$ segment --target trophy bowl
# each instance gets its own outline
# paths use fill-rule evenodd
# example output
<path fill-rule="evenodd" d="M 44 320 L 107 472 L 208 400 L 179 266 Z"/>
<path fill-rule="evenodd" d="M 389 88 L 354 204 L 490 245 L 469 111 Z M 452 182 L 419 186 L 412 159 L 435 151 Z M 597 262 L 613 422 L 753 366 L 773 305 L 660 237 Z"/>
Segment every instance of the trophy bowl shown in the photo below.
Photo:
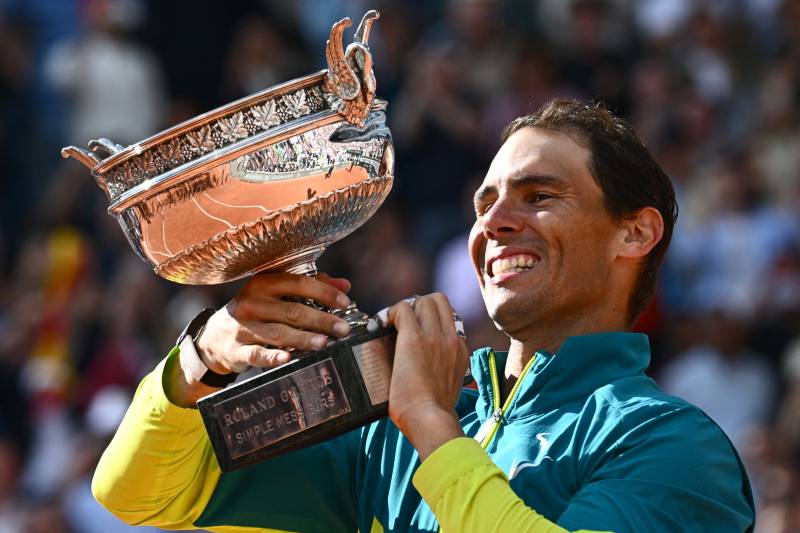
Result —
<path fill-rule="evenodd" d="M 390 131 L 385 124 L 385 101 L 374 99 L 375 83 L 367 40 L 377 11 L 367 12 L 356 32 L 354 42 L 343 49 L 342 34 L 350 19 L 334 24 L 326 49 L 328 69 L 251 95 L 198 116 L 125 148 L 107 139 L 89 141 L 89 150 L 72 146 L 62 149 L 63 157 L 74 157 L 89 168 L 110 202 L 109 213 L 117 219 L 134 250 L 163 278 L 183 284 L 217 284 L 234 280 L 262 271 L 285 271 L 314 274 L 316 260 L 328 245 L 346 236 L 370 218 L 388 195 L 393 181 L 393 149 Z"/>

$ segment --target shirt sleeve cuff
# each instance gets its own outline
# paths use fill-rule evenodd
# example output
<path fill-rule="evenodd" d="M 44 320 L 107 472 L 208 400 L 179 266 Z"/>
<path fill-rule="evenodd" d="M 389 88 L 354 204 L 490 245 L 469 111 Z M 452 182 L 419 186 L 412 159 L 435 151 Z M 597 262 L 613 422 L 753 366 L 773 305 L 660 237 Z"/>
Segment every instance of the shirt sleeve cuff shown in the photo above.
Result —
<path fill-rule="evenodd" d="M 165 384 L 167 368 L 173 365 L 180 365 L 178 360 L 180 352 L 179 348 L 175 346 L 164 359 L 162 359 L 150 374 L 144 379 L 140 385 L 141 393 L 146 395 L 153 411 L 157 413 L 171 417 L 191 417 L 195 416 L 199 417 L 199 413 L 197 409 L 189 407 L 182 407 L 172 402 L 167 393 Z"/>
<path fill-rule="evenodd" d="M 451 440 L 437 448 L 419 467 L 413 477 L 413 484 L 429 505 L 433 508 L 446 491 L 456 483 L 460 478 L 477 470 L 488 469 L 502 473 L 485 451 L 472 437 L 460 437 Z"/>

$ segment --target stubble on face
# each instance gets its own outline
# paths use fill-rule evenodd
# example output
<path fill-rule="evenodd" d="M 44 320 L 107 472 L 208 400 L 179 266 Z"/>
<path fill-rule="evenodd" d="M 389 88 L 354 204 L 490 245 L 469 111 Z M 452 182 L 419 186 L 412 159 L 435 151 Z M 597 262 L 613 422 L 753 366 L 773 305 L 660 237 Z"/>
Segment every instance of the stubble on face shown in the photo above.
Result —
<path fill-rule="evenodd" d="M 470 237 L 470 252 L 479 280 L 487 310 L 497 326 L 511 336 L 525 336 L 527 331 L 548 324 L 574 322 L 602 302 L 607 293 L 613 255 L 608 246 L 619 224 L 605 210 L 602 193 L 590 170 L 590 151 L 568 135 L 524 127 L 512 135 L 500 149 L 475 197 L 476 219 Z"/>

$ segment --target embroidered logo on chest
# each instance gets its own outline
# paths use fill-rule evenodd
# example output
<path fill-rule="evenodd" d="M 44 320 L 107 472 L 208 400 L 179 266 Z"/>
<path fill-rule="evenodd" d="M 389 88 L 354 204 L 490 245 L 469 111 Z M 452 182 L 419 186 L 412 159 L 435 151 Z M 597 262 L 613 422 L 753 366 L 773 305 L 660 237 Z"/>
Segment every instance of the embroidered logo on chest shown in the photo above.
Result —
<path fill-rule="evenodd" d="M 553 461 L 552 457 L 546 454 L 550 446 L 550 442 L 548 439 L 550 433 L 537 433 L 535 437 L 539 444 L 540 450 L 539 455 L 533 462 L 529 461 L 524 461 L 515 460 L 508 474 L 509 480 L 513 480 L 524 469 L 537 467 L 545 460 Z"/>

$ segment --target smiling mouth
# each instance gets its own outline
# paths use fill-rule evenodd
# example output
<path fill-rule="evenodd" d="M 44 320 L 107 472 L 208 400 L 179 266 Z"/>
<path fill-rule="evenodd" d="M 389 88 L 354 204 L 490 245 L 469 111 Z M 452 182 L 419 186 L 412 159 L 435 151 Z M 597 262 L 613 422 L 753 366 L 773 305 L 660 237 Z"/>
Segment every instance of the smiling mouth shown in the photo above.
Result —
<path fill-rule="evenodd" d="M 517 255 L 507 256 L 491 261 L 488 266 L 487 271 L 490 278 L 505 274 L 516 272 L 521 272 L 532 269 L 539 261 L 537 257 L 527 254 L 515 254 Z"/>

